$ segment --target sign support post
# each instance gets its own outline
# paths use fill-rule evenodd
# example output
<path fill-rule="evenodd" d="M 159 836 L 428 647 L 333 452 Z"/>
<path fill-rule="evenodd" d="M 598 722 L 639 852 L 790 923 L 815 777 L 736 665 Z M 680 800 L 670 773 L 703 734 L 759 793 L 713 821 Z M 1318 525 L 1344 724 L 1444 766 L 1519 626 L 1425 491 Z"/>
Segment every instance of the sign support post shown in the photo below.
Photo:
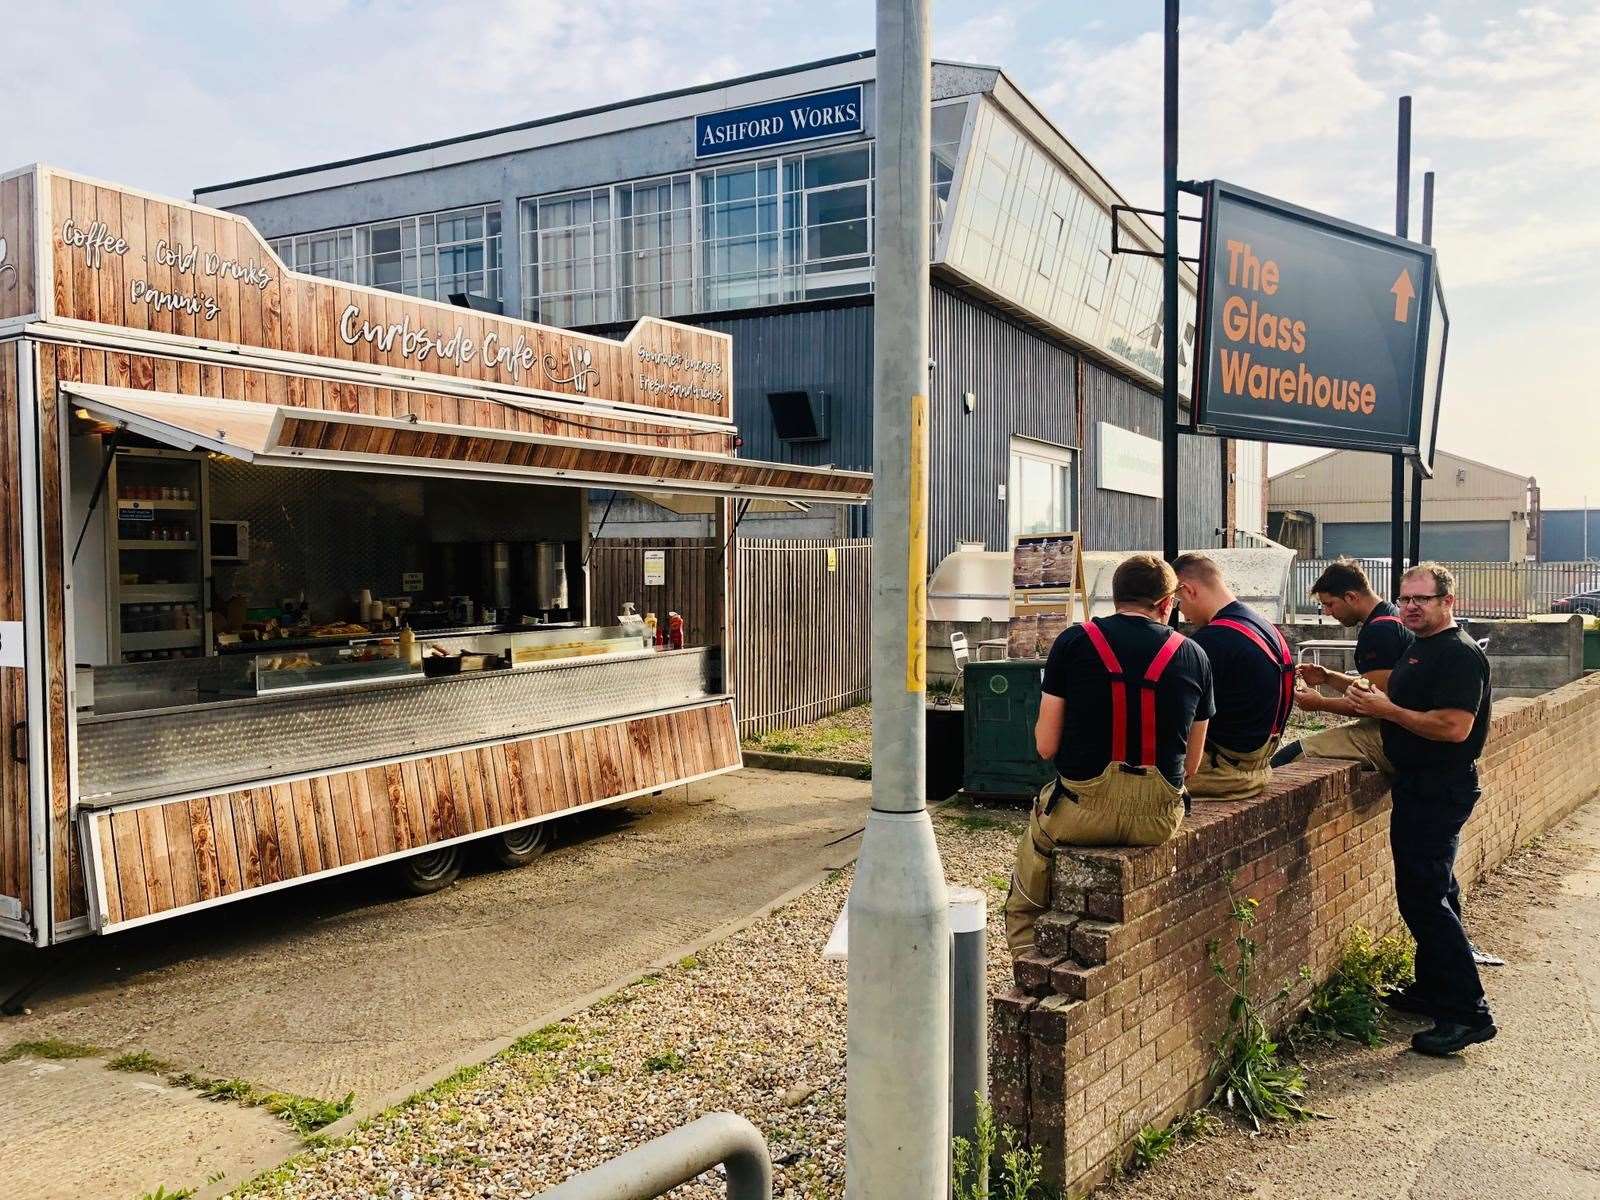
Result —
<path fill-rule="evenodd" d="M 1391 497 L 1391 598 L 1399 596 L 1405 558 L 1405 456 L 1396 452 L 1392 460 Z M 1403 95 L 1399 101 L 1399 120 L 1397 154 L 1396 235 L 1402 238 L 1408 237 L 1412 98 Z"/>
<path fill-rule="evenodd" d="M 1163 437 L 1163 556 L 1170 564 L 1180 554 L 1178 509 L 1179 463 L 1178 307 L 1179 303 L 1178 184 L 1178 103 L 1179 61 L 1178 54 L 1179 0 L 1165 0 L 1164 36 L 1163 203 Z"/>
<path fill-rule="evenodd" d="M 1421 561 L 1420 547 L 1423 481 L 1423 463 L 1420 456 L 1412 465 L 1409 543 L 1409 558 L 1413 565 Z M 1423 244 L 1432 246 L 1432 227 L 1435 172 L 1429 171 L 1424 173 L 1424 181 L 1421 240 Z"/>

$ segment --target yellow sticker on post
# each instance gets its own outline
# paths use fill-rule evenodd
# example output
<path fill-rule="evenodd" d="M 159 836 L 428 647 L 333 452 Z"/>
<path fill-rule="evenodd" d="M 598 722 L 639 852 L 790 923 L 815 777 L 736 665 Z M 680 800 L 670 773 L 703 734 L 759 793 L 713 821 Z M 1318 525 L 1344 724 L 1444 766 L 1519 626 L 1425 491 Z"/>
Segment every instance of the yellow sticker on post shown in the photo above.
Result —
<path fill-rule="evenodd" d="M 906 689 L 910 693 L 924 693 L 926 689 L 926 648 L 928 479 L 927 474 L 928 444 L 928 399 L 923 393 L 912 396 L 910 432 L 910 471 L 908 505 L 909 544 L 908 557 Z"/>

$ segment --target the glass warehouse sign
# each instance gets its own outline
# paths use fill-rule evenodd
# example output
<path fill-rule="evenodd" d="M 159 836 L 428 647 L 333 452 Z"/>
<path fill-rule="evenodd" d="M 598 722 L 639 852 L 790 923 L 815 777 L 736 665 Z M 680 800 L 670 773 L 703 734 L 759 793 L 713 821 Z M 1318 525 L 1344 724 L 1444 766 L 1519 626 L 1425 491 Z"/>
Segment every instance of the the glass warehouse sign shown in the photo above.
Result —
<path fill-rule="evenodd" d="M 860 84 L 824 92 L 697 116 L 696 123 L 696 158 L 705 158 L 863 131 L 863 88 Z"/>
<path fill-rule="evenodd" d="M 1430 466 L 1447 327 L 1432 249 L 1217 181 L 1207 183 L 1195 424 L 1199 431 L 1259 440 L 1409 454 Z"/>

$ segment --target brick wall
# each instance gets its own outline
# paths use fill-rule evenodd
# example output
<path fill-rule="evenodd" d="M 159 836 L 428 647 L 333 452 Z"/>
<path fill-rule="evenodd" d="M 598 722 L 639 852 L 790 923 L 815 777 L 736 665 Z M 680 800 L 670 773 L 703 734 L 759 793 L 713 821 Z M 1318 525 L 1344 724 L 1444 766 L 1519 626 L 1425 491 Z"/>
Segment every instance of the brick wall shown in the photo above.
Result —
<path fill-rule="evenodd" d="M 1052 910 L 1038 922 L 1036 950 L 1022 961 L 1023 984 L 992 999 L 991 1092 L 997 1118 L 1024 1131 L 1044 1151 L 1051 1181 L 1077 1190 L 1093 1185 L 1130 1156 L 1132 1138 L 1143 1126 L 1164 1124 L 1208 1100 L 1214 1045 L 1226 1023 L 1225 991 L 1209 970 L 1206 943 L 1234 936 L 1225 874 L 1235 871 L 1234 892 L 1258 899 L 1258 996 L 1270 997 L 1285 983 L 1293 989 L 1272 1018 L 1284 1021 L 1304 1004 L 1311 985 L 1296 979 L 1303 964 L 1320 980 L 1327 977 L 1346 932 L 1358 924 L 1378 934 L 1399 929 L 1387 840 L 1389 797 L 1380 777 L 1352 766 L 1306 761 L 1279 770 L 1267 792 L 1251 802 L 1199 803 L 1177 839 L 1154 849 L 1067 849 L 1056 856 Z M 1508 855 L 1600 791 L 1600 673 L 1541 696 L 1499 703 L 1483 762 L 1483 796 L 1464 833 L 1456 872 L 1466 890 Z"/>

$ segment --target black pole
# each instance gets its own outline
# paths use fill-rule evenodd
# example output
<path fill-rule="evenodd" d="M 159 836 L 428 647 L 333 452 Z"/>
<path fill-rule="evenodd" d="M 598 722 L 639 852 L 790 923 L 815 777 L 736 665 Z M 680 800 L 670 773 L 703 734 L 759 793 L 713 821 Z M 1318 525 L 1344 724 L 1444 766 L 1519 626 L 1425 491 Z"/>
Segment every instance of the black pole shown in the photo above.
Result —
<path fill-rule="evenodd" d="M 1178 187 L 1178 46 L 1179 0 L 1165 0 L 1163 163 L 1163 476 L 1163 555 L 1169 563 L 1180 555 L 1178 510 L 1179 464 L 1178 313 L 1179 302 Z"/>
<path fill-rule="evenodd" d="M 1398 596 L 1404 567 L 1405 543 L 1405 497 L 1406 487 L 1404 454 L 1394 454 L 1392 462 L 1391 488 L 1391 596 Z M 1411 96 L 1402 96 L 1399 101 L 1399 123 L 1397 152 L 1396 235 L 1403 238 L 1408 236 L 1411 126 Z"/>
<path fill-rule="evenodd" d="M 1423 477 L 1420 458 L 1413 466 L 1411 484 L 1411 505 L 1409 539 L 1409 558 L 1413 565 L 1421 561 L 1420 541 L 1421 537 Z M 1432 230 L 1435 174 L 1431 170 L 1424 174 L 1421 241 L 1427 245 L 1432 245 Z M 1427 436 L 1428 431 L 1420 431 L 1423 437 Z"/>

